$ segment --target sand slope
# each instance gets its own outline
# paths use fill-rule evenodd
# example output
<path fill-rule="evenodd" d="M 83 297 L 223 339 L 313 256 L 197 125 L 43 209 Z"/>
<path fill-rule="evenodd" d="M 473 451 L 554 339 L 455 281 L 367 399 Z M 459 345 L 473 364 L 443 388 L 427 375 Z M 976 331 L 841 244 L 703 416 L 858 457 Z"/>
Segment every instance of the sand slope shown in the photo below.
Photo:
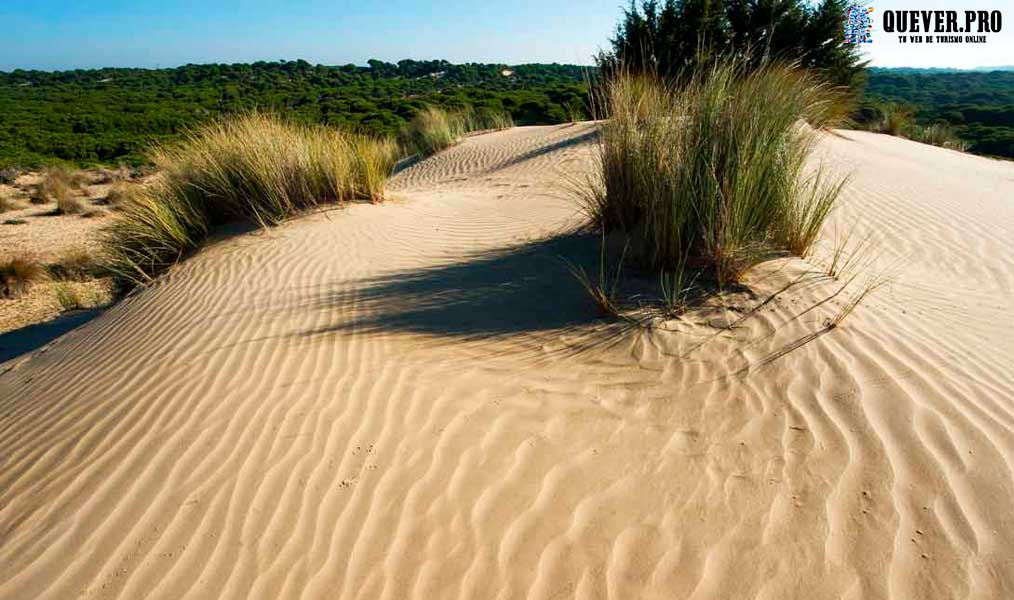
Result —
<path fill-rule="evenodd" d="M 621 329 L 598 321 L 557 257 L 583 256 L 594 239 L 563 234 L 581 220 L 561 183 L 588 167 L 590 124 L 516 129 L 477 137 L 394 176 L 392 202 L 327 212 L 212 245 L 153 286 L 38 352 L 0 366 L 0 598 L 241 598 L 1014 598 L 1014 165 L 871 134 L 848 132 L 823 138 L 820 149 L 830 163 L 855 174 L 832 228 L 874 229 L 880 268 L 892 268 L 894 282 L 838 329 L 763 367 L 763 359 L 819 328 L 834 302 L 796 320 L 791 318 L 837 285 L 815 277 L 732 332 L 715 336 L 706 316 L 672 324 L 683 333 Z M 795 258 L 761 266 L 749 279 L 759 298 L 813 266 Z"/>

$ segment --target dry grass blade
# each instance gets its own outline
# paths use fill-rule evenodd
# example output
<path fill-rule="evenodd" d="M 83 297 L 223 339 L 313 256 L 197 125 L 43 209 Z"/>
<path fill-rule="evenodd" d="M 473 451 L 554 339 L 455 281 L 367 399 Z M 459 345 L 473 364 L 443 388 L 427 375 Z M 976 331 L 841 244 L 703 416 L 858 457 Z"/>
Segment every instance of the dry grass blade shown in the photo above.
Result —
<path fill-rule="evenodd" d="M 862 288 L 858 293 L 852 295 L 849 299 L 832 318 L 827 321 L 825 325 L 829 329 L 833 329 L 840 326 L 843 321 L 855 311 L 857 307 L 871 295 L 881 288 L 885 286 L 889 281 L 886 276 L 878 273 L 868 276 Z"/>

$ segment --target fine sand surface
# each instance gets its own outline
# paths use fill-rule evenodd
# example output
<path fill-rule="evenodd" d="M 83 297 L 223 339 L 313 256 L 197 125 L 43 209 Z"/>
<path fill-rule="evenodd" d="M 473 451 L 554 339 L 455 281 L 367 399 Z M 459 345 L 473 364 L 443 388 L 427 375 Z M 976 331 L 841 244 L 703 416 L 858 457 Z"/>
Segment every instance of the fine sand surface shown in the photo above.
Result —
<path fill-rule="evenodd" d="M 877 270 L 890 272 L 893 283 L 865 302 L 843 325 L 770 363 L 766 359 L 819 329 L 847 294 L 793 320 L 839 284 L 812 274 L 729 333 L 711 327 L 738 314 L 711 308 L 652 331 L 601 322 L 558 256 L 594 265 L 597 237 L 565 234 L 581 221 L 564 185 L 588 167 L 592 124 L 523 128 L 477 136 L 394 176 L 390 202 L 325 212 L 211 245 L 163 279 L 35 353 L 0 365 L 0 598 L 479 598 L 909 599 L 1014 598 L 1014 165 L 875 134 L 848 132 L 824 136 L 818 149 L 831 166 L 855 173 L 828 230 L 872 231 Z M 758 267 L 732 301 L 748 306 L 822 263 L 819 255 L 809 262 L 783 258 Z"/>

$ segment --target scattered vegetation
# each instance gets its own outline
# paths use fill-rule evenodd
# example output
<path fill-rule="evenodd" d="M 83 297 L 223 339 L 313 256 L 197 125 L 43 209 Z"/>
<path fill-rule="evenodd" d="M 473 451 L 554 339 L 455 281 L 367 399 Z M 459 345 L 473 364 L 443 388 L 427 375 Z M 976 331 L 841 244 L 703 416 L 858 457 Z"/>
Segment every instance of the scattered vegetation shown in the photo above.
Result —
<path fill-rule="evenodd" d="M 122 283 L 142 283 L 196 248 L 212 227 L 234 221 L 244 221 L 263 226 L 273 225 L 294 214 L 323 202 L 376 201 L 382 197 L 384 180 L 398 155 L 396 145 L 388 140 L 343 133 L 330 128 L 297 124 L 257 112 L 201 126 L 186 136 L 183 141 L 154 148 L 150 158 L 160 172 L 141 194 L 124 201 L 104 239 L 109 258 L 109 268 Z"/>
<path fill-rule="evenodd" d="M 7 298 L 14 298 L 26 292 L 34 285 L 48 281 L 49 275 L 43 264 L 33 257 L 22 253 L 0 263 L 0 296 Z"/>
<path fill-rule="evenodd" d="M 868 80 L 864 100 L 854 117 L 861 127 L 874 127 L 881 119 L 884 106 L 906 106 L 908 129 L 921 128 L 913 134 L 902 131 L 895 134 L 937 145 L 959 149 L 958 143 L 966 145 L 968 151 L 978 154 L 1014 158 L 1014 71 L 968 71 L 872 68 L 868 70 Z"/>
<path fill-rule="evenodd" d="M 867 106 L 862 114 L 860 122 L 865 129 L 872 131 L 910 139 L 923 143 L 961 151 L 967 150 L 969 144 L 959 138 L 954 128 L 944 123 L 935 123 L 928 126 L 924 126 L 917 123 L 914 116 L 915 111 L 913 107 L 891 103 L 879 103 Z"/>
<path fill-rule="evenodd" d="M 815 136 L 803 120 L 817 127 L 829 126 L 839 117 L 833 92 L 802 71 L 786 65 L 771 65 L 748 71 L 727 62 L 698 72 L 679 85 L 671 85 L 649 75 L 620 75 L 607 82 L 598 103 L 611 119 L 603 124 L 599 147 L 600 169 L 583 194 L 584 206 L 596 224 L 608 231 L 622 231 L 631 238 L 638 257 L 651 269 L 673 272 L 695 266 L 706 270 L 720 285 L 737 280 L 751 266 L 778 249 L 805 256 L 841 190 L 843 179 L 834 179 L 821 170 L 809 174 L 803 169 Z"/>

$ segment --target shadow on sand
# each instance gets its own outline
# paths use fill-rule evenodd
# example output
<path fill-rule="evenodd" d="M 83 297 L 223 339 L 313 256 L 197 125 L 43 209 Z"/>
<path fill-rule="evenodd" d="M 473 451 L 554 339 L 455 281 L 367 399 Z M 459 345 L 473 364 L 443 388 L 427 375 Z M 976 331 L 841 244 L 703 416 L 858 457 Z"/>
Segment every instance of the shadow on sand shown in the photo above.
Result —
<path fill-rule="evenodd" d="M 101 314 L 103 310 L 83 310 L 67 313 L 51 321 L 28 326 L 12 331 L 0 334 L 0 364 L 39 349 L 62 335 L 86 323 Z"/>
<path fill-rule="evenodd" d="M 541 332 L 596 331 L 586 345 L 598 345 L 616 337 L 626 326 L 599 318 L 589 296 L 569 273 L 563 259 L 582 266 L 590 273 L 598 273 L 598 235 L 569 233 L 557 237 L 467 256 L 459 262 L 348 283 L 356 290 L 355 315 L 343 322 L 302 332 L 309 337 L 354 331 L 358 334 L 403 331 L 473 340 L 484 340 Z M 325 291 L 316 308 L 326 310 L 348 303 L 347 287 L 343 290 Z"/>

